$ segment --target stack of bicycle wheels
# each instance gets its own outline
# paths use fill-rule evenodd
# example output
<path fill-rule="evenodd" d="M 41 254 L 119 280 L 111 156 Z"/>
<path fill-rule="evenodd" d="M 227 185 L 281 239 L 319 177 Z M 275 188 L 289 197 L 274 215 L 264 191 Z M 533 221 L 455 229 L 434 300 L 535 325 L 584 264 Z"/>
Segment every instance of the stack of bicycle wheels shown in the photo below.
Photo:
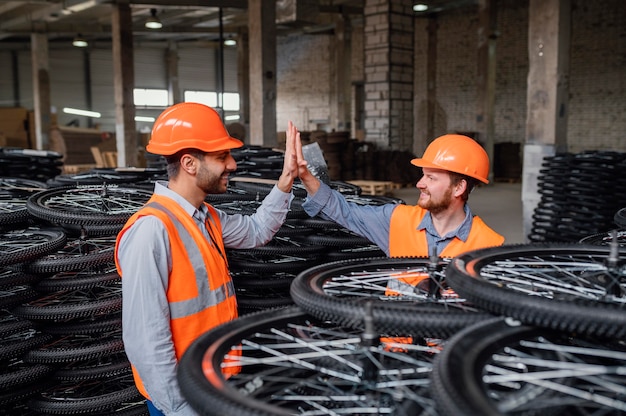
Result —
<path fill-rule="evenodd" d="M 541 198 L 533 213 L 531 233 L 528 237 L 531 242 L 575 242 L 586 236 L 607 231 L 614 227 L 614 215 L 618 210 L 626 205 L 626 153 L 594 151 L 575 154 L 566 153 L 544 158 L 540 172 L 538 188 Z"/>

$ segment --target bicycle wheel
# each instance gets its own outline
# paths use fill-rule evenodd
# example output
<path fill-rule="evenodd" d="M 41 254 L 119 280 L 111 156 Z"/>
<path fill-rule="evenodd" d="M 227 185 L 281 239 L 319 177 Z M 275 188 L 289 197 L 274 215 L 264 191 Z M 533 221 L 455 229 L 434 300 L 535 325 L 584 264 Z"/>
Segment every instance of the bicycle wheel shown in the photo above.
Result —
<path fill-rule="evenodd" d="M 65 246 L 54 252 L 50 253 L 24 265 L 25 271 L 30 273 L 45 274 L 73 271 L 80 271 L 86 269 L 98 267 L 108 263 L 113 263 L 114 259 L 115 235 L 110 237 L 90 238 L 73 238 L 67 239 Z"/>
<path fill-rule="evenodd" d="M 107 286 L 98 286 L 84 290 L 72 290 L 49 293 L 15 307 L 12 312 L 20 317 L 37 321 L 62 321 L 70 319 L 101 316 L 111 314 L 121 310 L 122 303 L 121 294 L 121 281 Z"/>
<path fill-rule="evenodd" d="M 128 218 L 148 201 L 152 193 L 138 188 L 103 185 L 93 185 L 91 186 L 81 186 L 56 188 L 40 192 L 33 195 L 27 200 L 27 208 L 32 216 L 57 224 L 124 224 Z"/>
<path fill-rule="evenodd" d="M 436 348 L 415 345 L 405 346 L 404 352 L 395 352 L 373 342 L 378 338 L 373 334 L 342 328 L 330 322 L 321 322 L 296 307 L 251 314 L 220 326 L 204 334 L 190 346 L 180 361 L 178 376 L 181 391 L 194 409 L 202 415 L 263 415 L 272 416 L 301 414 L 312 415 L 332 414 L 339 415 L 374 414 L 414 415 L 419 414 L 436 414 L 429 391 L 429 375 Z M 229 368 L 237 368 L 236 374 L 228 376 L 222 372 Z"/>
<path fill-rule="evenodd" d="M 65 245 L 66 240 L 66 236 L 62 231 L 51 229 L 47 230 L 35 228 L 28 228 L 0 233 L 0 266 L 10 265 L 35 259 L 58 250 Z"/>
<path fill-rule="evenodd" d="M 500 319 L 479 323 L 460 332 L 450 339 L 435 360 L 432 375 L 432 393 L 442 415 L 459 416 L 541 415 L 596 415 L 623 414 L 626 410 L 626 401 L 623 387 L 626 383 L 626 347 L 623 341 L 597 338 L 586 338 L 571 333 L 536 327 L 519 325 L 509 319 Z"/>
<path fill-rule="evenodd" d="M 304 271 L 295 278 L 290 290 L 294 302 L 303 309 L 319 319 L 327 319 L 348 327 L 363 328 L 366 308 L 371 307 L 377 331 L 383 333 L 401 332 L 415 335 L 447 337 L 470 324 L 490 317 L 490 315 L 479 311 L 449 290 L 446 285 L 438 280 L 443 277 L 443 262 L 432 265 L 427 258 L 374 258 L 339 261 L 318 266 Z M 421 281 L 415 285 L 404 282 L 410 280 Z M 428 277 L 431 272 L 432 278 Z"/>
<path fill-rule="evenodd" d="M 74 382 L 62 382 L 40 393 L 39 397 L 30 398 L 27 405 L 32 409 L 47 414 L 57 414 L 61 415 L 76 414 L 85 414 L 98 412 L 98 414 L 116 414 L 115 410 L 134 402 L 142 402 L 142 397 L 134 385 L 132 374 L 124 375 L 101 380 Z"/>
<path fill-rule="evenodd" d="M 496 247 L 469 252 L 455 258 L 447 268 L 446 277 L 451 287 L 479 307 L 498 315 L 509 316 L 528 324 L 584 334 L 622 338 L 626 335 L 626 284 L 624 263 L 617 248 L 591 245 L 587 246 L 570 244 L 538 245 L 525 245 Z"/>
<path fill-rule="evenodd" d="M 26 207 L 26 201 L 29 196 L 37 192 L 47 189 L 47 185 L 42 182 L 20 178 L 0 177 L 0 225 L 17 224 L 25 222 L 31 217 Z"/>

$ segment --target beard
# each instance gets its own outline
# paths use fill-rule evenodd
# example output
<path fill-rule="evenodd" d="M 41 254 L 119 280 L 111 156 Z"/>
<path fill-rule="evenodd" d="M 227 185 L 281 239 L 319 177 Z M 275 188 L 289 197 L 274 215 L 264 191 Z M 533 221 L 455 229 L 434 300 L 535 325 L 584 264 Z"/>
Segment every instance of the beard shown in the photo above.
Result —
<path fill-rule="evenodd" d="M 231 171 L 224 171 L 222 174 L 218 175 L 211 171 L 207 169 L 202 165 L 199 169 L 196 178 L 196 183 L 199 188 L 203 190 L 204 193 L 209 194 L 219 194 L 227 192 L 227 185 L 222 182 L 223 175 L 228 175 Z"/>
<path fill-rule="evenodd" d="M 425 201 L 418 200 L 418 206 L 431 212 L 431 214 L 437 214 L 442 212 L 449 208 L 451 204 L 452 200 L 452 187 L 449 187 L 439 199 L 433 199 L 431 194 L 429 199 Z"/>

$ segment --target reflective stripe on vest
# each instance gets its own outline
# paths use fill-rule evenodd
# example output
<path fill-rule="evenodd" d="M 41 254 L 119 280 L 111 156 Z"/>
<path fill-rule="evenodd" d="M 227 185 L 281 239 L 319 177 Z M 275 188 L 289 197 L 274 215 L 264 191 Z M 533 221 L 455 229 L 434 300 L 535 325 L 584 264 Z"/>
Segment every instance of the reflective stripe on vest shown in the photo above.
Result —
<path fill-rule="evenodd" d="M 171 317 L 172 319 L 183 318 L 192 315 L 226 300 L 229 295 L 234 295 L 235 291 L 232 280 L 227 281 L 226 283 L 215 289 L 211 290 L 208 285 L 209 277 L 205 268 L 203 258 L 201 253 L 193 238 L 185 227 L 180 223 L 172 212 L 158 202 L 151 201 L 145 206 L 159 210 L 166 214 L 171 220 L 178 233 L 187 251 L 189 259 L 195 272 L 195 279 L 198 291 L 198 296 L 187 300 L 169 302 Z M 204 303 L 207 299 L 209 303 Z"/>

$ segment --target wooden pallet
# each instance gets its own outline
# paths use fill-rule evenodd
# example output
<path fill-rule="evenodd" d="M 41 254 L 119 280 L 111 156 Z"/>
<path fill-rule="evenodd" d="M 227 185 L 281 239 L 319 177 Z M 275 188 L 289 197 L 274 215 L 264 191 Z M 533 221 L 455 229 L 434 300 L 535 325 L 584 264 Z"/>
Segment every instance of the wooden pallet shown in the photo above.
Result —
<path fill-rule="evenodd" d="M 360 187 L 362 191 L 362 194 L 369 195 L 390 195 L 393 191 L 393 190 L 401 187 L 401 185 L 390 181 L 382 181 L 360 180 L 351 180 L 347 182 Z"/>

